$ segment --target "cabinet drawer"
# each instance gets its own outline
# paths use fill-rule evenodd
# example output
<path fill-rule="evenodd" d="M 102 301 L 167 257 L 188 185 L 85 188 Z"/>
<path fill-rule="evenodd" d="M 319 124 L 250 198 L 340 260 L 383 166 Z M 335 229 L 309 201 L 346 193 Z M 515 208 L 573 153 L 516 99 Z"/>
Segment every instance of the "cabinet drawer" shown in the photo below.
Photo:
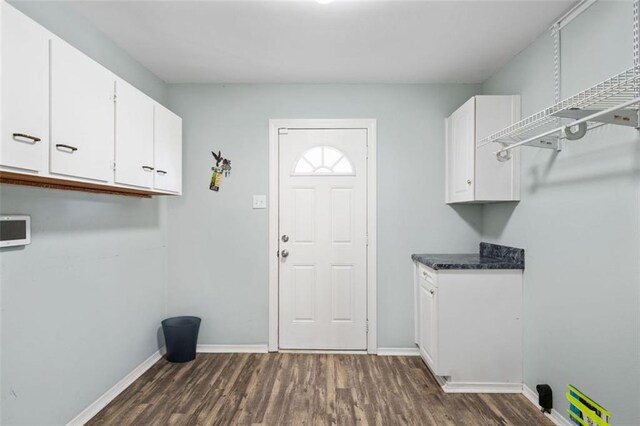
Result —
<path fill-rule="evenodd" d="M 437 273 L 433 270 L 421 264 L 418 264 L 418 274 L 419 278 L 424 280 L 436 287 L 437 287 Z"/>

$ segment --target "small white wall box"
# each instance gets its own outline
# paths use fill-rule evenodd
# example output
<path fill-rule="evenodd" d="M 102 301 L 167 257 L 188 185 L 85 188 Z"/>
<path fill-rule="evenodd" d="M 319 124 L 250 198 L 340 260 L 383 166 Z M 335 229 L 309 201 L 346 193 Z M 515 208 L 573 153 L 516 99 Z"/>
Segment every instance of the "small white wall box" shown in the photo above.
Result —
<path fill-rule="evenodd" d="M 30 220 L 30 216 L 22 215 L 2 215 L 0 218 L 0 247 L 5 247 L 18 246 L 30 244 L 31 240 Z"/>

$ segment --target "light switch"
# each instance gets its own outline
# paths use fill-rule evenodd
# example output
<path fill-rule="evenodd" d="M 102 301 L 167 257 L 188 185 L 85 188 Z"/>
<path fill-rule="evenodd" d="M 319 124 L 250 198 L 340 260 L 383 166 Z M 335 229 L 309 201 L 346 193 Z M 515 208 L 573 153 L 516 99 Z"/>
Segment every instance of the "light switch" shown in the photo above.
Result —
<path fill-rule="evenodd" d="M 266 209 L 267 207 L 266 195 L 253 195 L 253 209 Z"/>

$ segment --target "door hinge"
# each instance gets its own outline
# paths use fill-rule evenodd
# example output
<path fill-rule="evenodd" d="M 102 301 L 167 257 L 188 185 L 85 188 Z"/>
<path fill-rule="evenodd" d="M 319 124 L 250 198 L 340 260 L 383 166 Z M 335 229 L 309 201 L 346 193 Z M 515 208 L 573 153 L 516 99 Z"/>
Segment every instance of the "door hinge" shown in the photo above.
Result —
<path fill-rule="evenodd" d="M 115 171 L 116 169 L 116 162 L 112 162 L 112 170 Z"/>
<path fill-rule="evenodd" d="M 278 130 L 278 134 L 281 135 L 287 135 L 288 133 L 288 128 L 279 128 Z"/>
<path fill-rule="evenodd" d="M 369 331 L 369 322 L 367 319 L 366 324 L 366 333 L 370 332 Z"/>

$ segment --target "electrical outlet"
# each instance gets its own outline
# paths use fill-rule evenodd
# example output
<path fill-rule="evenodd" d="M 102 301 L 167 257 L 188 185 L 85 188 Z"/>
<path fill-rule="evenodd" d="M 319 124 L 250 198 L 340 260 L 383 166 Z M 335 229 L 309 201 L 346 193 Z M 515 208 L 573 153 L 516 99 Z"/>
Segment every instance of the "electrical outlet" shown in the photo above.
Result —
<path fill-rule="evenodd" d="M 266 209 L 267 207 L 266 195 L 253 195 L 253 209 Z"/>

